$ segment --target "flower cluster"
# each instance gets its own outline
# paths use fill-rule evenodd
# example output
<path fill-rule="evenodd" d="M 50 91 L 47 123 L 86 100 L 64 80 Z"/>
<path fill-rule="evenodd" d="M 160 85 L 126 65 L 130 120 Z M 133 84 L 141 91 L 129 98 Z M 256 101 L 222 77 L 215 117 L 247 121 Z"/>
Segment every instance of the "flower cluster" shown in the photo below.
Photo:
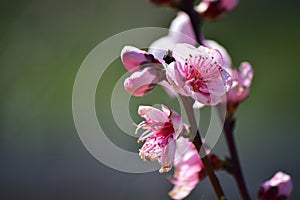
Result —
<path fill-rule="evenodd" d="M 221 55 L 218 50 L 202 46 L 197 48 L 188 44 L 182 43 L 175 45 L 171 59 L 172 62 L 168 63 L 158 61 L 154 55 L 132 47 L 125 47 L 122 52 L 122 60 L 124 65 L 128 71 L 133 72 L 132 76 L 126 79 L 124 85 L 126 90 L 131 94 L 137 96 L 142 96 L 148 93 L 159 83 L 163 81 L 167 81 L 167 85 L 171 85 L 176 92 L 182 95 L 191 97 L 196 101 L 206 105 L 214 105 L 221 102 L 225 94 L 230 88 L 232 84 L 231 77 L 227 71 L 223 67 L 223 60 Z"/>
<path fill-rule="evenodd" d="M 126 79 L 124 85 L 126 90 L 131 94 L 135 96 L 142 96 L 150 92 L 159 84 L 172 94 L 176 93 L 182 95 L 192 97 L 195 101 L 201 105 L 214 105 L 227 100 L 231 102 L 239 103 L 248 97 L 250 87 L 253 75 L 253 70 L 250 64 L 246 62 L 242 63 L 239 71 L 233 67 L 230 56 L 224 47 L 212 40 L 203 40 L 203 44 L 198 47 L 193 46 L 197 44 L 189 17 L 184 12 L 179 12 L 177 16 L 171 24 L 170 28 L 169 35 L 159 39 L 151 44 L 148 52 L 139 49 L 131 46 L 124 47 L 121 53 L 121 58 L 125 68 L 133 74 Z"/>
<path fill-rule="evenodd" d="M 192 4 L 194 0 L 147 0 L 154 4 L 182 9 L 171 23 L 168 35 L 153 42 L 147 51 L 131 46 L 125 46 L 121 52 L 121 59 L 124 66 L 131 74 L 124 82 L 124 86 L 127 92 L 134 96 L 143 96 L 154 90 L 156 86 L 161 85 L 171 97 L 176 95 L 194 101 L 194 108 L 200 108 L 204 106 L 213 106 L 219 104 L 226 104 L 227 108 L 234 107 L 233 111 L 226 109 L 232 118 L 238 105 L 248 98 L 254 73 L 251 63 L 241 62 L 239 69 L 235 68 L 228 52 L 225 48 L 215 41 L 206 39 L 203 35 L 197 33 L 192 18 L 194 14 L 205 19 L 216 19 L 233 10 L 238 5 L 238 0 L 202 0 L 198 6 L 183 6 L 183 4 Z M 240 184 L 244 184 L 237 163 L 232 163 L 231 159 L 221 160 L 217 156 L 207 153 L 204 157 L 208 159 L 203 161 L 199 154 L 200 148 L 196 149 L 196 145 L 185 137 L 190 134 L 189 125 L 184 123 L 179 113 L 162 104 L 160 109 L 149 106 L 140 106 L 137 113 L 145 120 L 137 125 L 136 133 L 141 135 L 137 141 L 144 143 L 139 152 L 140 157 L 145 161 L 158 161 L 161 166 L 159 173 L 169 172 L 174 166 L 174 174 L 171 180 L 175 187 L 168 193 L 172 199 L 183 199 L 195 188 L 198 183 L 208 175 L 212 175 L 208 172 L 224 169 L 233 174 Z M 291 193 L 291 181 L 288 175 L 278 172 L 273 178 L 262 186 L 259 193 L 259 200 L 269 200 L 286 199 Z M 245 185 L 241 192 L 243 199 L 249 199 Z M 227 119 L 233 127 L 234 118 Z M 224 198 L 223 194 L 219 194 L 219 199 Z M 204 146 L 200 135 L 200 145 Z M 220 188 L 217 193 L 222 193 Z M 189 115 L 191 111 L 186 110 Z M 201 45 L 197 44 L 200 40 Z M 233 160 L 238 162 L 237 158 Z M 206 170 L 210 167 L 210 171 Z"/>

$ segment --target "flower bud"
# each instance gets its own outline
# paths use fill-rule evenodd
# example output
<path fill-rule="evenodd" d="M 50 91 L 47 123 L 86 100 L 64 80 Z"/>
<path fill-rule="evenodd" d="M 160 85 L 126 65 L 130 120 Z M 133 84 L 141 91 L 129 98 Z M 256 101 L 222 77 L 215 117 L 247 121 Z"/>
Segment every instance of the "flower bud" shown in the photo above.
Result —
<path fill-rule="evenodd" d="M 258 193 L 258 196 L 259 200 L 284 200 L 288 198 L 292 190 L 292 183 L 291 178 L 289 175 L 282 172 L 277 172 L 272 178 L 264 183 L 261 187 Z"/>
<path fill-rule="evenodd" d="M 212 20 L 217 19 L 217 18 L 222 16 L 231 11 L 237 6 L 238 2 L 238 0 L 204 0 L 197 6 L 196 10 L 201 14 L 201 16 L 207 19 Z"/>
<path fill-rule="evenodd" d="M 235 69 L 230 70 L 233 81 L 233 85 L 227 93 L 227 101 L 232 104 L 238 104 L 247 99 L 250 91 L 250 87 L 253 79 L 254 71 L 250 63 L 246 62 L 242 62 L 240 66 L 239 70 Z"/>

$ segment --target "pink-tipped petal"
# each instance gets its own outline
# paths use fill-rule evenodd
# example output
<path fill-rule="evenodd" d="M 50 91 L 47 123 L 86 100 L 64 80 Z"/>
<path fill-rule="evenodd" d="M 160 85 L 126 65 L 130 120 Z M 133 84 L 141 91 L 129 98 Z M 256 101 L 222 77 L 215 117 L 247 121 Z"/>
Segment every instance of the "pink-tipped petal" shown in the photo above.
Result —
<path fill-rule="evenodd" d="M 146 61 L 145 54 L 148 53 L 135 47 L 130 46 L 126 46 L 122 49 L 121 54 L 121 59 L 125 68 L 130 72 L 134 72 L 140 70 L 139 66 L 144 62 Z"/>
<path fill-rule="evenodd" d="M 151 123 L 157 122 L 162 123 L 167 123 L 169 120 L 168 115 L 164 112 L 156 108 L 149 106 L 139 106 L 138 110 L 138 114 L 142 117 L 145 118 L 146 122 Z"/>
<path fill-rule="evenodd" d="M 204 168 L 199 155 L 193 144 L 186 139 L 187 138 L 180 137 L 175 144 L 177 144 L 174 163 L 175 169 L 174 175 L 171 181 L 175 186 L 169 193 L 170 197 L 177 200 L 182 199 L 189 195 L 190 193 L 196 186 L 200 180 L 199 175 Z"/>
<path fill-rule="evenodd" d="M 160 159 L 160 163 L 162 167 L 161 168 L 159 171 L 160 173 L 164 173 L 169 171 L 172 168 L 175 156 L 176 144 L 175 140 L 173 138 L 169 138 L 168 140 L 168 144 L 162 149 L 162 154 Z"/>
<path fill-rule="evenodd" d="M 159 77 L 157 70 L 156 70 L 152 68 L 145 68 L 144 70 L 135 72 L 129 77 L 125 80 L 124 85 L 125 88 L 127 92 L 135 96 L 143 96 L 148 93 L 151 92 L 158 83 L 159 82 L 158 75 Z"/>
<path fill-rule="evenodd" d="M 135 47 L 130 46 L 126 46 L 122 49 L 121 54 L 121 59 L 124 66 L 128 71 L 132 73 L 148 67 L 162 68 L 161 64 L 160 63 L 153 55 L 146 52 Z"/>

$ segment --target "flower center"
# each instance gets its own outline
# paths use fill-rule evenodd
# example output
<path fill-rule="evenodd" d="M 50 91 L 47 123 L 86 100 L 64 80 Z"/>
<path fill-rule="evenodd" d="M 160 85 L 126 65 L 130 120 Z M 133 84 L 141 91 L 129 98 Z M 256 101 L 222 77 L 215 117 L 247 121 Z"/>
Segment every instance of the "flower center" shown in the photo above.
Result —
<path fill-rule="evenodd" d="M 171 121 L 165 123 L 163 128 L 159 130 L 155 133 L 157 140 L 159 140 L 158 142 L 161 147 L 163 147 L 168 144 L 168 140 L 171 136 L 172 139 L 174 132 L 175 134 L 175 131 L 173 127 L 173 125 Z"/>
<path fill-rule="evenodd" d="M 203 92 L 204 87 L 206 90 L 207 88 L 206 81 L 204 80 L 202 75 L 201 74 L 198 70 L 191 66 L 190 66 L 186 77 L 189 84 L 193 89 L 196 92 Z"/>

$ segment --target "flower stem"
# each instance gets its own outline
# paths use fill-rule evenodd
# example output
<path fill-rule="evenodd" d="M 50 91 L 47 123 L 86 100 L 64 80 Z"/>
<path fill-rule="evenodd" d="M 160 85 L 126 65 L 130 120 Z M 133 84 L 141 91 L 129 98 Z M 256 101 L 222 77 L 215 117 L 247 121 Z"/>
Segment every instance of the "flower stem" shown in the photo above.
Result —
<path fill-rule="evenodd" d="M 202 162 L 205 168 L 207 174 L 210 180 L 216 194 L 219 200 L 226 200 L 223 190 L 217 177 L 215 174 L 210 162 L 205 151 L 205 147 L 204 149 L 203 144 L 201 137 L 199 129 L 198 131 L 198 126 L 195 117 L 193 107 L 193 101 L 190 97 L 180 96 L 186 112 L 191 128 L 191 132 L 193 135 L 196 134 L 193 143 L 199 152 Z"/>
<path fill-rule="evenodd" d="M 229 148 L 231 158 L 233 166 L 233 174 L 237 183 L 238 186 L 243 200 L 250 200 L 250 198 L 246 185 L 243 175 L 241 167 L 237 150 L 235 142 L 233 133 L 235 125 L 235 120 L 232 115 L 227 115 L 224 125 L 224 131 L 227 144 Z"/>

